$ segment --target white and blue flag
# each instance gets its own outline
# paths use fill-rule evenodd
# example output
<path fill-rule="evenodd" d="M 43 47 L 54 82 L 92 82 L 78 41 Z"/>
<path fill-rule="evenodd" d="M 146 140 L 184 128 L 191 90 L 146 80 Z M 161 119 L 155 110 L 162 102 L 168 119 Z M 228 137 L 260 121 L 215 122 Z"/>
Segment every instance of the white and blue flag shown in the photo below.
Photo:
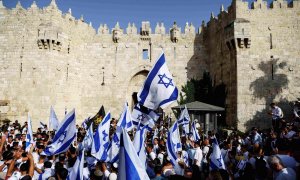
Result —
<path fill-rule="evenodd" d="M 109 147 L 108 154 L 109 154 L 108 157 L 107 161 L 111 162 L 112 163 L 116 162 L 118 160 L 118 156 L 120 147 L 120 138 L 122 130 L 123 127 L 126 131 L 128 131 L 132 130 L 134 126 L 132 122 L 130 110 L 129 112 L 129 109 L 127 101 L 124 106 L 124 109 L 117 124 L 117 128 L 115 133 L 113 135 L 111 143 Z"/>
<path fill-rule="evenodd" d="M 27 125 L 28 123 L 26 138 L 26 142 L 25 151 L 28 152 L 29 152 L 30 149 L 33 143 L 34 143 L 33 138 L 32 124 L 31 119 L 28 113 L 28 120 Z"/>
<path fill-rule="evenodd" d="M 89 122 L 90 118 L 89 116 L 88 118 L 84 120 L 81 126 L 86 130 L 88 127 L 87 122 Z"/>
<path fill-rule="evenodd" d="M 58 130 L 59 125 L 59 121 L 54 110 L 52 106 L 51 105 L 50 111 L 49 124 L 49 128 L 52 128 L 54 130 Z"/>
<path fill-rule="evenodd" d="M 221 169 L 225 169 L 225 166 L 224 161 L 222 156 L 221 151 L 216 138 L 212 139 L 213 141 L 213 151 L 210 157 L 211 163 L 210 161 L 210 165 L 211 169 L 216 170 Z"/>
<path fill-rule="evenodd" d="M 90 150 L 92 146 L 93 138 L 93 124 L 92 122 L 87 132 L 86 133 L 86 134 L 81 144 L 80 145 L 79 149 L 83 149 L 83 148 L 87 150 Z"/>
<path fill-rule="evenodd" d="M 147 125 L 137 131 L 134 137 L 133 144 L 136 150 L 137 154 L 141 161 L 143 166 L 144 166 L 145 170 L 146 168 L 146 156 L 147 158 L 145 147 L 145 143 L 146 133 L 148 129 L 147 130 Z"/>
<path fill-rule="evenodd" d="M 196 127 L 196 122 L 194 121 L 193 120 L 191 128 L 191 132 L 193 136 L 195 142 L 198 142 L 196 141 L 200 140 L 200 136 Z"/>
<path fill-rule="evenodd" d="M 169 157 L 172 164 L 174 168 L 176 174 L 178 174 L 182 175 L 182 169 L 179 165 L 177 159 L 178 161 L 178 152 L 181 151 L 182 151 L 182 147 L 179 135 L 179 131 L 178 124 L 176 121 L 171 127 L 168 132 L 167 142 L 166 144 L 168 157 Z"/>
<path fill-rule="evenodd" d="M 178 120 L 178 124 L 181 125 L 182 125 L 183 134 L 185 135 L 189 134 L 189 125 L 190 119 L 186 105 L 185 107 L 181 112 L 180 116 Z"/>
<path fill-rule="evenodd" d="M 42 155 L 51 156 L 51 155 L 55 155 L 61 153 L 66 152 L 71 144 L 76 137 L 76 126 L 75 109 L 74 109 L 70 112 L 69 112 L 61 123 L 53 139 L 51 144 L 46 147 L 42 153 Z"/>
<path fill-rule="evenodd" d="M 108 155 L 108 147 L 110 143 L 109 136 L 109 131 L 110 127 L 111 115 L 109 111 L 99 125 L 93 137 L 93 139 L 91 151 L 92 156 L 93 156 L 99 161 L 104 161 L 107 159 Z"/>
<path fill-rule="evenodd" d="M 117 131 L 120 132 L 121 132 L 121 127 L 126 129 L 126 131 L 129 131 L 133 129 L 133 125 L 131 117 L 131 112 L 130 114 L 128 103 L 126 102 L 124 106 L 124 108 L 119 120 L 117 124 Z"/>
<path fill-rule="evenodd" d="M 149 180 L 149 176 L 147 175 L 145 167 L 141 161 L 138 156 L 135 148 L 132 143 L 130 138 L 127 133 L 127 132 L 123 127 L 120 142 L 119 161 L 119 165 L 118 180 L 130 180 L 134 179 L 145 180 Z"/>
<path fill-rule="evenodd" d="M 78 156 L 76 161 L 68 175 L 67 179 L 70 180 L 83 180 L 83 176 L 84 162 L 84 148 L 79 154 L 79 156 Z"/>
<path fill-rule="evenodd" d="M 168 156 L 170 157 L 170 160 L 173 166 L 178 166 L 177 160 L 176 162 L 178 156 L 177 155 L 178 151 L 181 151 L 182 149 L 181 143 L 179 135 L 179 131 L 178 124 L 176 121 L 171 127 L 168 132 L 167 142 L 166 144 Z"/>
<path fill-rule="evenodd" d="M 135 127 L 137 128 L 142 127 L 150 123 L 155 123 L 159 117 L 160 116 L 153 111 L 146 108 L 146 110 L 141 110 L 140 106 L 137 104 L 134 108 L 131 115 L 132 117 L 132 122 L 134 126 Z"/>
<path fill-rule="evenodd" d="M 164 53 L 163 52 L 149 73 L 142 88 L 138 93 L 138 103 L 150 109 L 155 110 L 159 107 L 163 108 L 164 109 L 165 108 L 172 103 L 177 100 L 178 96 L 178 90 L 176 86 L 171 73 L 170 73 L 166 64 Z"/>

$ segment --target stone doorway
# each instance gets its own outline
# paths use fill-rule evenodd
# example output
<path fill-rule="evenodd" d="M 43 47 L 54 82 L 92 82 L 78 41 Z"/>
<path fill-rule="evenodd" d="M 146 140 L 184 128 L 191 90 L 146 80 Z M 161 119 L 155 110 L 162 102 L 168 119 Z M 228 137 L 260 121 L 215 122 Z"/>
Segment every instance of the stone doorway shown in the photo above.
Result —
<path fill-rule="evenodd" d="M 149 72 L 148 70 L 143 70 L 133 75 L 133 76 L 130 80 L 127 90 L 127 100 L 129 105 L 131 109 L 132 110 L 134 106 L 137 102 L 137 94 L 142 87 L 147 76 Z"/>

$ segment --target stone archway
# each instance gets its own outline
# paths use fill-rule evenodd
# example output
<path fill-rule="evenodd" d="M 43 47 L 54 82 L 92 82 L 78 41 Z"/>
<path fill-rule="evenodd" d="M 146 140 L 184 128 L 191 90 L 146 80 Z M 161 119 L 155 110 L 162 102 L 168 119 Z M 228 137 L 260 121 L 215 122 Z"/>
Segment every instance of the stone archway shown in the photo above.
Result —
<path fill-rule="evenodd" d="M 127 89 L 127 96 L 128 103 L 131 109 L 132 109 L 136 102 L 137 102 L 137 98 L 136 96 L 138 92 L 141 88 L 142 87 L 147 76 L 149 72 L 148 70 L 142 70 L 140 71 L 134 75 L 132 77 L 129 82 Z"/>

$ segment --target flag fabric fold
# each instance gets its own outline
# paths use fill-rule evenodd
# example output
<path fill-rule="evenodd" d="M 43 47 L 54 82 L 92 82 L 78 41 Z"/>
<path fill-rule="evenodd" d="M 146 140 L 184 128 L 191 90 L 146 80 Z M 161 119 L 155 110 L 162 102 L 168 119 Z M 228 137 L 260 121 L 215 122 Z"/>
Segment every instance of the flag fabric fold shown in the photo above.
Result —
<path fill-rule="evenodd" d="M 88 131 L 87 131 L 85 136 L 81 144 L 80 145 L 80 149 L 90 150 L 92 145 L 93 139 L 93 123 L 92 123 L 89 128 Z"/>
<path fill-rule="evenodd" d="M 91 150 L 91 154 L 99 161 L 104 161 L 107 159 L 108 155 L 108 147 L 110 142 L 109 137 L 109 131 L 110 127 L 111 115 L 109 111 L 103 119 L 101 123 L 99 124 L 94 136 L 93 135 L 93 140 Z"/>
<path fill-rule="evenodd" d="M 66 178 L 69 180 L 83 180 L 83 176 L 84 160 L 84 148 L 79 154 L 79 156 L 78 156 L 76 161 L 71 170 L 69 173 L 68 177 Z"/>
<path fill-rule="evenodd" d="M 129 112 L 129 109 L 127 101 L 124 106 L 124 108 L 119 120 L 117 124 L 116 132 L 113 135 L 111 143 L 109 147 L 108 153 L 108 157 L 107 161 L 108 161 L 111 163 L 113 163 L 117 161 L 120 147 L 120 138 L 122 130 L 123 127 L 126 131 L 130 131 L 134 126 L 132 122 L 130 110 Z"/>
<path fill-rule="evenodd" d="M 133 144 L 136 150 L 137 154 L 140 159 L 142 163 L 144 169 L 145 168 L 146 170 L 146 158 L 147 154 L 146 156 L 145 144 L 145 140 L 146 136 L 147 128 L 145 125 L 143 128 L 139 129 L 136 133 L 134 137 Z"/>
<path fill-rule="evenodd" d="M 180 151 L 181 151 L 181 143 L 179 135 L 179 131 L 178 124 L 176 121 L 170 128 L 168 132 L 167 142 L 166 144 L 168 156 L 170 157 L 170 160 L 173 166 L 178 166 L 177 159 L 177 152 Z"/>
<path fill-rule="evenodd" d="M 195 142 L 199 140 L 200 140 L 200 136 L 196 127 L 196 123 L 197 122 L 193 121 L 191 127 L 191 132 L 193 136 Z"/>
<path fill-rule="evenodd" d="M 190 134 L 189 133 L 189 125 L 190 119 L 186 105 L 185 107 L 181 112 L 180 116 L 178 120 L 178 124 L 181 125 L 182 125 L 183 134 L 186 135 Z"/>
<path fill-rule="evenodd" d="M 52 106 L 51 105 L 50 111 L 49 124 L 49 128 L 52 128 L 54 130 L 58 130 L 59 125 L 59 121 L 54 110 Z"/>
<path fill-rule="evenodd" d="M 119 167 L 127 167 L 125 168 L 119 168 L 118 176 L 117 180 L 129 180 L 134 179 L 149 180 L 149 176 L 147 175 L 146 170 L 143 165 L 136 152 L 136 150 L 133 145 L 128 135 L 126 130 L 122 127 L 122 132 L 120 142 L 119 163 Z"/>
<path fill-rule="evenodd" d="M 154 111 L 150 110 L 142 110 L 138 104 L 134 107 L 134 108 L 131 115 L 132 119 L 132 122 L 135 128 L 139 129 L 149 124 L 150 124 L 149 127 L 153 128 L 155 124 L 155 123 L 159 117 Z"/>
<path fill-rule="evenodd" d="M 73 141 L 76 137 L 76 126 L 75 109 L 74 109 L 70 112 L 69 112 L 61 123 L 53 139 L 51 144 L 46 147 L 42 153 L 42 155 L 44 155 L 49 156 L 58 154 L 64 152 L 66 152 Z"/>
<path fill-rule="evenodd" d="M 28 113 L 27 127 L 28 125 L 27 129 L 26 140 L 25 151 L 28 152 L 29 152 L 30 149 L 33 143 L 34 143 L 33 138 L 32 123 L 31 119 Z"/>
<path fill-rule="evenodd" d="M 149 73 L 146 79 L 142 88 L 138 93 L 138 103 L 150 109 L 155 110 L 159 107 L 163 108 L 163 109 L 170 105 L 172 103 L 177 100 L 178 96 L 178 90 L 176 86 L 171 73 L 170 73 L 166 64 L 165 57 L 164 53 L 162 53 L 153 67 Z"/>
<path fill-rule="evenodd" d="M 221 169 L 225 169 L 225 166 L 224 161 L 222 156 L 221 151 L 216 138 L 212 139 L 213 141 L 213 151 L 210 157 L 210 162 L 211 160 L 210 165 L 211 169 L 216 170 Z"/>

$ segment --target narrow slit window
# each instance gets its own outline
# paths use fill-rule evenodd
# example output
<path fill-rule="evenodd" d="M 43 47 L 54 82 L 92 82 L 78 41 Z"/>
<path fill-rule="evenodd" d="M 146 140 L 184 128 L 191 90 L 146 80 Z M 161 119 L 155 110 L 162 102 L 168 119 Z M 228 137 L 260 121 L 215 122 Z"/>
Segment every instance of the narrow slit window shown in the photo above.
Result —
<path fill-rule="evenodd" d="M 274 80 L 274 64 L 271 64 L 271 70 L 272 80 Z"/>
<path fill-rule="evenodd" d="M 270 49 L 273 49 L 272 34 L 270 32 Z"/>
<path fill-rule="evenodd" d="M 149 53 L 148 49 L 143 49 L 143 58 L 144 60 L 148 60 L 149 58 Z"/>

